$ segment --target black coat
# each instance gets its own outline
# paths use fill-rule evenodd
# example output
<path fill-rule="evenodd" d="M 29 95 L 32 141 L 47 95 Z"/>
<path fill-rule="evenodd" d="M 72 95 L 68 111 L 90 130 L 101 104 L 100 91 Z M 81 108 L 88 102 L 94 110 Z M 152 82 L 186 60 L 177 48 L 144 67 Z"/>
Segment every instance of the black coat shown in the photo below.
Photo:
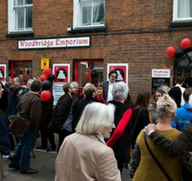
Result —
<path fill-rule="evenodd" d="M 54 110 L 53 117 L 51 122 L 49 126 L 49 128 L 51 128 L 56 132 L 60 131 L 61 130 L 63 125 L 67 119 L 69 115 L 73 101 L 73 100 L 70 96 L 70 95 L 66 93 L 65 95 L 64 93 L 64 95 L 60 97 Z"/>
<path fill-rule="evenodd" d="M 83 111 L 87 104 L 94 102 L 99 102 L 98 100 L 92 97 L 87 97 L 81 101 L 76 103 L 77 104 L 73 106 L 76 107 L 76 110 L 73 111 L 73 115 L 74 113 L 73 117 L 72 128 L 73 132 L 75 132 L 75 129 L 79 121 Z"/>
<path fill-rule="evenodd" d="M 127 156 L 128 152 L 126 151 L 128 150 L 130 145 L 131 131 L 131 125 L 130 120 L 124 131 L 121 137 L 117 141 L 114 145 L 112 149 L 113 149 L 115 156 L 117 160 L 125 160 Z M 114 105 L 115 107 L 115 116 L 114 114 L 115 121 L 114 121 L 116 128 L 121 119 L 125 111 L 126 111 L 131 107 L 127 104 L 124 104 L 120 102 L 115 101 L 113 100 L 114 101 L 109 101 L 108 104 L 110 103 Z M 112 133 L 113 135 L 113 132 Z"/>

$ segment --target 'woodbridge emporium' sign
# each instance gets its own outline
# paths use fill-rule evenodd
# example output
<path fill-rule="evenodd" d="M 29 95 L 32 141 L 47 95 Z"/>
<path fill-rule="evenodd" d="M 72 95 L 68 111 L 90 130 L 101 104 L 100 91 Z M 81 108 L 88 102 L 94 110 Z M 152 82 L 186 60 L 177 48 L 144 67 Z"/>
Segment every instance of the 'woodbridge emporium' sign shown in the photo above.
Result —
<path fill-rule="evenodd" d="M 90 45 L 90 37 L 75 37 L 71 38 L 63 38 L 47 39 L 43 39 L 25 40 L 18 40 L 18 49 L 35 49 L 52 48 L 63 48 L 80 47 L 89 47 Z"/>

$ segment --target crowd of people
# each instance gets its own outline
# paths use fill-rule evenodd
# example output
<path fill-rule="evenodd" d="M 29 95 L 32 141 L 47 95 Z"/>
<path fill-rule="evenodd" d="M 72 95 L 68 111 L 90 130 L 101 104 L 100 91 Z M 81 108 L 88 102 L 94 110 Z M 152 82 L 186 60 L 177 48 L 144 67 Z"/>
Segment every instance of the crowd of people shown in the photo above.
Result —
<path fill-rule="evenodd" d="M 80 93 L 78 83 L 74 81 L 63 85 L 63 94 L 58 100 L 56 106 L 53 106 L 54 97 L 51 93 L 50 99 L 45 101 L 40 98 L 41 91 L 46 90 L 51 91 L 51 82 L 42 82 L 36 79 L 29 79 L 26 86 L 23 86 L 20 77 L 12 78 L 7 76 L 5 85 L 0 84 L 0 122 L 1 126 L 0 141 L 0 165 L 1 179 L 3 176 L 3 164 L 2 155 L 9 155 L 10 162 L 8 166 L 11 168 L 18 169 L 23 174 L 34 174 L 39 172 L 37 170 L 30 167 L 30 153 L 35 148 L 36 139 L 40 136 L 42 144 L 36 147 L 38 149 L 44 149 L 49 152 L 57 150 L 57 157 L 55 163 L 55 181 L 68 180 L 78 180 L 82 181 L 95 180 L 110 180 L 112 181 L 121 180 L 122 171 L 129 166 L 130 170 L 130 179 L 138 181 L 159 180 L 167 180 L 166 176 L 154 161 L 150 154 L 147 144 L 159 160 L 172 180 L 181 180 L 182 174 L 182 157 L 189 151 L 191 151 L 191 136 L 189 136 L 191 131 L 192 107 L 192 88 L 185 85 L 182 76 L 178 76 L 175 81 L 175 86 L 170 88 L 165 85 L 158 88 L 152 95 L 149 91 L 143 90 L 139 92 L 135 102 L 132 102 L 127 84 L 122 81 L 116 81 L 117 77 L 117 71 L 111 71 L 108 76 L 108 81 L 98 85 L 87 83 Z M 9 134 L 9 127 L 18 115 L 27 120 L 31 123 L 22 138 L 16 138 L 17 145 L 14 144 L 12 138 Z M 55 143 L 54 133 L 59 135 L 59 142 Z M 176 158 L 171 159 L 170 155 Z"/>

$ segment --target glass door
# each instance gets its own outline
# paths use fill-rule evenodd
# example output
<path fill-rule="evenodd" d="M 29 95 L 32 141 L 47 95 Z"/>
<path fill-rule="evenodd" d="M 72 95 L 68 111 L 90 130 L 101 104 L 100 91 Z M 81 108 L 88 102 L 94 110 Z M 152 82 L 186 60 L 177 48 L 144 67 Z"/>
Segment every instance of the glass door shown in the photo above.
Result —
<path fill-rule="evenodd" d="M 80 87 L 84 87 L 87 82 L 88 84 L 88 82 L 96 85 L 104 83 L 103 82 L 103 60 L 74 60 L 74 81 L 78 82 Z"/>

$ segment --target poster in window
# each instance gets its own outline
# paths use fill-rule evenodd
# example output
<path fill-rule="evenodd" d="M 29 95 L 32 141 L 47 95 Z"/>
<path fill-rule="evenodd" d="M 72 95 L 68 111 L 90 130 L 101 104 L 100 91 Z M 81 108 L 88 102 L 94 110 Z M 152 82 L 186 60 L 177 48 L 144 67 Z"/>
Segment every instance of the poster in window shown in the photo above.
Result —
<path fill-rule="evenodd" d="M 5 83 L 6 73 L 6 64 L 0 64 L 0 81 L 3 83 Z"/>
<path fill-rule="evenodd" d="M 55 76 L 55 82 L 62 83 L 68 83 L 70 78 L 69 69 L 70 64 L 53 64 L 55 65 L 53 71 L 53 72 Z"/>
<path fill-rule="evenodd" d="M 117 72 L 117 77 L 116 81 L 118 82 L 119 81 L 124 81 L 127 85 L 128 83 L 128 65 L 127 63 L 113 64 L 109 63 L 108 65 L 107 63 L 107 79 L 109 79 L 108 74 L 110 73 L 108 72 L 115 71 Z"/>
<path fill-rule="evenodd" d="M 55 77 L 55 81 L 53 83 L 53 89 L 54 103 L 53 103 L 55 106 L 58 100 L 64 93 L 63 89 L 63 85 L 70 82 L 70 64 L 53 64 L 53 74 Z"/>

